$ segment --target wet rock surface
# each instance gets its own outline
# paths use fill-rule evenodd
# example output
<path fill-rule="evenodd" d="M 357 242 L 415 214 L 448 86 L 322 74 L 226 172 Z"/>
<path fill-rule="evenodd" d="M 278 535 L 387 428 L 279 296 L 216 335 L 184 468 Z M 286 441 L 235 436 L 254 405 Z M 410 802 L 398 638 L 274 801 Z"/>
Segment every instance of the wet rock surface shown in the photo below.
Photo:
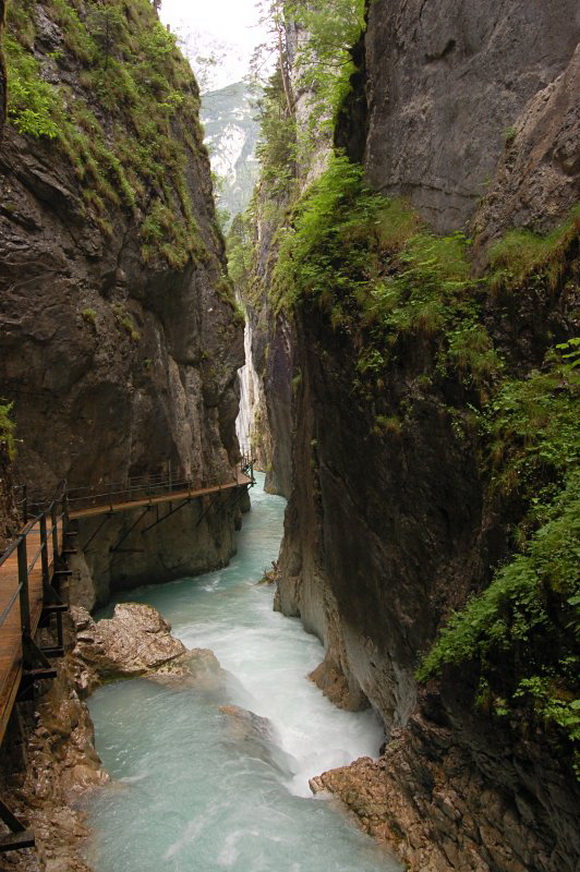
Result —
<path fill-rule="evenodd" d="M 428 4 L 420 0 L 379 0 L 369 5 L 369 25 L 366 41 L 368 124 L 365 159 L 368 176 L 373 186 L 386 194 L 406 196 L 438 233 L 457 230 L 472 216 L 493 174 L 505 140 L 531 98 L 563 74 L 577 46 L 579 29 L 578 10 L 575 0 L 558 0 L 556 4 L 494 0 L 477 9 L 467 0 L 437 0 Z"/>
<path fill-rule="evenodd" d="M 573 872 L 580 858 L 577 801 L 565 786 L 566 775 L 531 734 L 515 748 L 502 728 L 481 722 L 469 724 L 463 735 L 416 712 L 405 729 L 394 731 L 381 759 L 361 758 L 351 765 L 326 772 L 310 780 L 312 792 L 326 791 L 339 798 L 367 833 L 395 849 L 411 872 L 527 872 L 538 869 L 554 872 Z M 558 821 L 557 839 L 545 822 L 556 812 Z"/>
<path fill-rule="evenodd" d="M 195 689 L 202 692 L 219 695 L 225 680 L 225 674 L 213 653 L 206 649 L 189 650 L 171 634 L 170 624 L 152 607 L 134 602 L 116 605 L 113 618 L 95 622 L 87 611 L 79 607 L 71 607 L 70 649 L 59 667 L 58 679 L 47 683 L 40 700 L 16 708 L 2 751 L 0 785 L 3 789 L 3 798 L 26 825 L 34 830 L 37 847 L 3 855 L 3 868 L 27 872 L 91 872 L 82 858 L 83 844 L 89 833 L 82 808 L 84 795 L 109 781 L 94 747 L 94 729 L 85 700 L 102 682 L 140 677 L 165 684 L 177 691 Z"/>
<path fill-rule="evenodd" d="M 76 643 L 72 655 L 78 666 L 78 682 L 86 695 L 104 681 L 135 677 L 147 677 L 163 679 L 184 679 L 184 686 L 215 687 L 222 678 L 222 670 L 214 654 L 206 649 L 187 649 L 182 642 L 171 634 L 171 626 L 154 607 L 145 604 L 128 602 L 116 604 L 112 618 L 95 622 L 87 611 L 80 607 L 70 607 L 76 631 Z"/>

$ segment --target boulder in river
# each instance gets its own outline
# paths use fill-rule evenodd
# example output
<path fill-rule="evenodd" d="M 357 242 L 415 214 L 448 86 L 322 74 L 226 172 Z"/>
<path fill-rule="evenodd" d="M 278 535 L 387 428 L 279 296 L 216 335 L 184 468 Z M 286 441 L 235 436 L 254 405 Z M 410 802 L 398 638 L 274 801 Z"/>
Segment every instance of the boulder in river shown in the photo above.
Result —
<path fill-rule="evenodd" d="M 122 603 L 115 606 L 113 617 L 95 622 L 87 611 L 80 607 L 72 607 L 71 612 L 76 626 L 77 638 L 74 656 L 79 668 L 77 683 L 80 691 L 88 694 L 103 681 L 128 677 L 148 677 L 166 681 L 178 679 L 188 687 L 193 685 L 212 690 L 221 685 L 223 673 L 215 655 L 207 649 L 187 649 L 183 643 L 171 634 L 171 626 L 153 606 L 136 603 Z"/>

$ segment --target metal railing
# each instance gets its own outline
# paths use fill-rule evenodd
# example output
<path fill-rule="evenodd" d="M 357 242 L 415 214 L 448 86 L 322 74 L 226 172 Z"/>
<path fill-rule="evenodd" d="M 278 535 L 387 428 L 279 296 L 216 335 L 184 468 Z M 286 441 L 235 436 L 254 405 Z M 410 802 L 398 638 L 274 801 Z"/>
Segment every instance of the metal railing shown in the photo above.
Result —
<path fill-rule="evenodd" d="M 184 492 L 193 493 L 222 486 L 232 486 L 238 479 L 241 474 L 245 474 L 254 483 L 252 459 L 244 456 L 229 475 L 221 474 L 205 475 L 195 478 L 186 475 L 179 470 L 175 473 L 170 466 L 160 473 L 146 473 L 136 476 L 129 476 L 120 481 L 102 481 L 94 485 L 67 488 L 65 481 L 60 486 L 64 489 L 68 510 L 72 513 L 88 508 L 110 506 L 126 502 L 131 502 L 171 493 Z M 19 486 L 14 492 L 24 519 L 38 516 L 47 510 L 48 501 L 38 496 L 34 497 L 27 493 L 26 486 Z"/>
<path fill-rule="evenodd" d="M 51 584 L 51 568 L 57 567 L 61 552 L 61 547 L 68 521 L 65 486 L 62 482 L 58 492 L 39 516 L 30 518 L 15 539 L 0 556 L 0 660 L 2 667 L 0 674 L 0 741 L 3 735 L 15 696 L 24 658 L 24 640 L 32 638 L 38 626 L 46 596 Z"/>
<path fill-rule="evenodd" d="M 215 474 L 196 479 L 182 475 L 175 475 L 170 471 L 158 473 L 149 473 L 138 476 L 131 476 L 120 482 L 102 482 L 96 485 L 76 488 L 68 490 L 68 506 L 71 513 L 94 507 L 111 506 L 122 503 L 135 501 L 173 493 L 195 493 L 208 489 L 231 486 L 239 479 L 240 474 L 246 474 L 253 482 L 252 461 L 244 458 L 233 473 L 228 476 Z"/>

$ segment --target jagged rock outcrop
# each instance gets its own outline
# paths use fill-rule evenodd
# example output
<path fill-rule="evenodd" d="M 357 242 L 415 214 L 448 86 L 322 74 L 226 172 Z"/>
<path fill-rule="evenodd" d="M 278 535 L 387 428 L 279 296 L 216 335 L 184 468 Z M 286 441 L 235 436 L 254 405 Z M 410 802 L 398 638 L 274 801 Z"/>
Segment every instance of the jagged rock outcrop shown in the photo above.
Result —
<path fill-rule="evenodd" d="M 365 164 L 371 185 L 387 195 L 404 195 L 417 207 L 437 232 L 450 232 L 463 226 L 471 218 L 493 175 L 505 139 L 509 140 L 528 101 L 565 71 L 578 43 L 578 9 L 573 0 L 561 0 L 555 5 L 536 0 L 528 3 L 494 1 L 475 11 L 471 3 L 442 0 L 427 4 L 420 0 L 379 0 L 369 4 L 366 44 L 368 119 Z"/>
<path fill-rule="evenodd" d="M 532 730 L 523 744 L 515 749 L 508 729 L 492 726 L 480 717 L 452 723 L 447 720 L 437 698 L 425 697 L 420 711 L 415 711 L 404 730 L 395 730 L 380 759 L 361 758 L 351 765 L 326 772 L 310 780 L 313 793 L 325 791 L 339 798 L 358 820 L 365 831 L 381 842 L 393 847 L 409 869 L 425 872 L 471 872 L 548 870 L 574 872 L 579 852 L 576 799 L 567 786 L 567 775 Z"/>
<path fill-rule="evenodd" d="M 71 610 L 76 632 L 76 644 L 71 656 L 77 667 L 76 683 L 84 695 L 90 694 L 97 686 L 105 681 L 123 678 L 146 677 L 165 681 L 178 680 L 185 686 L 217 687 L 223 676 L 220 665 L 211 651 L 204 649 L 187 650 L 183 643 L 171 634 L 171 626 L 156 609 L 149 605 L 131 602 L 116 604 L 112 618 L 95 622 L 83 607 L 73 606 Z"/>
<path fill-rule="evenodd" d="M 532 98 L 510 132 L 491 183 L 473 221 L 477 247 L 484 257 L 491 244 L 507 229 L 524 227 L 542 233 L 549 231 L 580 198 L 580 120 L 577 97 L 580 87 L 580 45 L 576 50 L 565 70 Z"/>
<path fill-rule="evenodd" d="M 195 687 L 203 692 L 214 693 L 223 687 L 224 673 L 212 652 L 205 649 L 189 650 L 171 634 L 171 627 L 154 608 L 143 604 L 125 603 L 117 605 L 112 618 L 95 623 L 86 610 L 76 607 L 71 608 L 72 621 L 67 622 L 67 653 L 60 665 L 57 679 L 47 683 L 42 696 L 34 702 L 22 705 L 15 711 L 2 750 L 0 765 L 2 797 L 36 835 L 36 848 L 5 855 L 3 866 L 23 872 L 89 872 L 89 866 L 82 860 L 82 846 L 89 833 L 79 801 L 83 794 L 106 783 L 109 779 L 94 748 L 94 728 L 84 699 L 105 681 L 138 677 L 168 684 L 177 689 Z"/>

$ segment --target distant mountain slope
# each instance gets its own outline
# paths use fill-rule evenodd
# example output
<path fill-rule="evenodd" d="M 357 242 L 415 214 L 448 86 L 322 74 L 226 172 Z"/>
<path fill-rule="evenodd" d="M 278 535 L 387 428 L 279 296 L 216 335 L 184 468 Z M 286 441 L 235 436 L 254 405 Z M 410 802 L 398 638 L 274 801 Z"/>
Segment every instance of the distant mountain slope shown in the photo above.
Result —
<path fill-rule="evenodd" d="M 256 112 L 247 84 L 239 82 L 202 96 L 201 118 L 205 129 L 205 140 L 210 151 L 212 169 L 221 181 L 221 188 L 217 194 L 218 205 L 232 216 L 245 210 L 251 196 L 258 174 L 258 162 L 255 156 L 255 151 L 259 127 L 254 118 Z"/>

